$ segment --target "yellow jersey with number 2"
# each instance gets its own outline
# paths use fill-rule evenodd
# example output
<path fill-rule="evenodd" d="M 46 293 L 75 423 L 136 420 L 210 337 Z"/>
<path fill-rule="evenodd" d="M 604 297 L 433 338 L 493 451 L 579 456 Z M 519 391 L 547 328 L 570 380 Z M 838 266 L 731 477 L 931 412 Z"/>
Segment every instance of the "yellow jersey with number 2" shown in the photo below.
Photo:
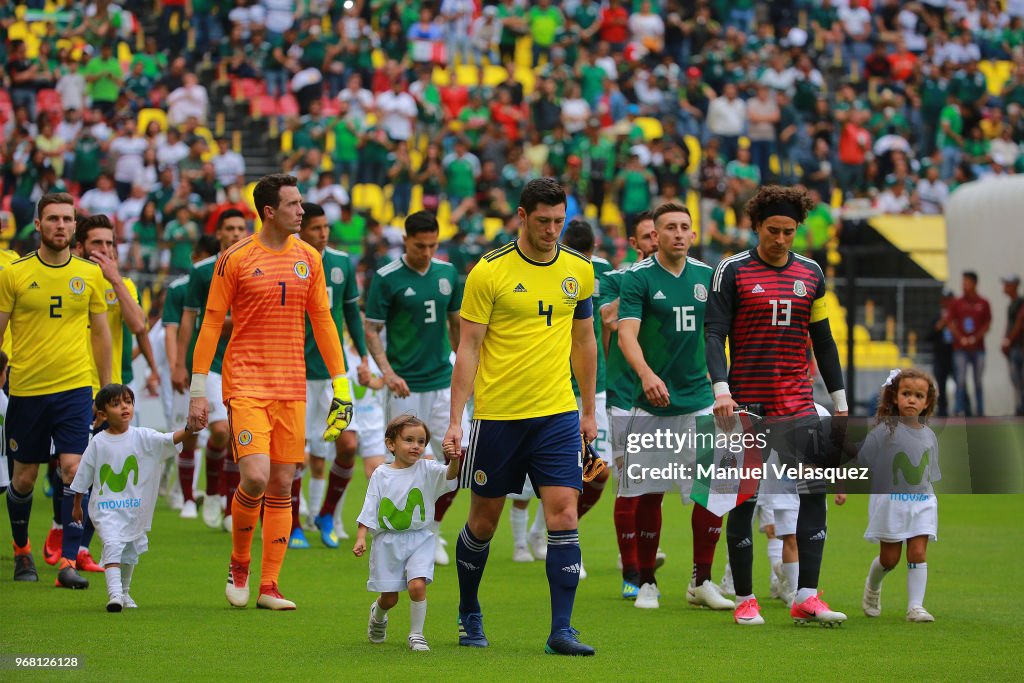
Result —
<path fill-rule="evenodd" d="M 91 314 L 104 313 L 107 309 L 104 293 L 108 286 L 97 264 L 74 256 L 62 265 L 54 266 L 43 262 L 35 251 L 4 268 L 0 273 L 0 311 L 12 314 L 6 334 L 12 336 L 10 386 L 11 396 L 34 396 L 51 394 L 90 386 L 94 363 L 88 330 Z"/>

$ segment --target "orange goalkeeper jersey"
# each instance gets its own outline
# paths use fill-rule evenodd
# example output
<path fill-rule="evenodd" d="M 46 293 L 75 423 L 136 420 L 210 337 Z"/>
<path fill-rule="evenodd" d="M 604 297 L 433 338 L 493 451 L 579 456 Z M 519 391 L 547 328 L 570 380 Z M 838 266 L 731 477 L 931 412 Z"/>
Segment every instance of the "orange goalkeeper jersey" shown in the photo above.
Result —
<path fill-rule="evenodd" d="M 254 235 L 232 246 L 218 259 L 210 290 L 203 324 L 194 352 L 193 373 L 208 374 L 227 311 L 231 311 L 233 329 L 223 362 L 223 398 L 242 397 L 305 401 L 306 390 L 304 347 L 305 333 L 305 313 L 309 314 L 315 338 L 332 377 L 345 374 L 345 367 L 337 331 L 332 319 L 320 253 L 293 235 L 282 251 L 271 251 Z"/>

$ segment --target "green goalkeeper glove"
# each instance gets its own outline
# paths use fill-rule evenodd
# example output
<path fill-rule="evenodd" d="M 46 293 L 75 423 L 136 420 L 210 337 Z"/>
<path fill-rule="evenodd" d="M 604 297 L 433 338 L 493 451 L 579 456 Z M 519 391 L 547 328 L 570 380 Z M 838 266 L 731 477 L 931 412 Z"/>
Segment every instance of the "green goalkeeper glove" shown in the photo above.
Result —
<path fill-rule="evenodd" d="M 340 376 L 333 379 L 332 385 L 334 394 L 327 420 L 327 427 L 323 435 L 324 441 L 335 441 L 348 426 L 352 420 L 353 412 L 353 407 L 348 379 L 344 376 Z"/>

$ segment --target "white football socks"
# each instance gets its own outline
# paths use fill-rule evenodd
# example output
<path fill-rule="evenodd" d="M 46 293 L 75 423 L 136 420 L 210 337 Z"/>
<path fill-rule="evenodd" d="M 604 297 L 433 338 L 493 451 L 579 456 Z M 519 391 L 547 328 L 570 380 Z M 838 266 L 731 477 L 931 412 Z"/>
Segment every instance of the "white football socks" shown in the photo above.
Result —
<path fill-rule="evenodd" d="M 311 477 L 308 485 L 309 511 L 311 516 L 318 516 L 324 500 L 326 487 L 326 479 L 318 479 Z"/>
<path fill-rule="evenodd" d="M 122 587 L 122 573 L 120 567 L 107 567 L 104 571 L 109 598 L 113 598 L 123 594 L 124 590 Z"/>
<path fill-rule="evenodd" d="M 925 596 L 927 580 L 927 563 L 908 563 L 907 587 L 908 597 L 908 608 L 915 606 L 923 606 Z"/>
<path fill-rule="evenodd" d="M 417 634 L 422 635 L 425 621 L 427 603 L 426 599 L 417 602 L 410 600 L 410 635 Z"/>
<path fill-rule="evenodd" d="M 514 545 L 516 547 L 525 547 L 527 544 L 527 527 L 529 519 L 529 512 L 527 508 L 521 509 L 513 506 L 510 511 L 510 519 Z"/>
<path fill-rule="evenodd" d="M 877 590 L 881 588 L 882 581 L 890 570 L 885 568 L 881 563 L 879 557 L 875 557 L 870 567 L 868 577 L 868 584 L 873 590 Z"/>

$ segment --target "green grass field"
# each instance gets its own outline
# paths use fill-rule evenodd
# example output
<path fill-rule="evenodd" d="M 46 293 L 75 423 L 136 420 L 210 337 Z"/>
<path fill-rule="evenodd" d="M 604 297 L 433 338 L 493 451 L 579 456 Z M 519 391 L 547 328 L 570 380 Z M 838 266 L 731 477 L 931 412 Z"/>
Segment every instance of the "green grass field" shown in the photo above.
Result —
<path fill-rule="evenodd" d="M 185 522 L 160 501 L 149 546 L 135 574 L 132 593 L 141 609 L 119 614 L 105 613 L 106 592 L 101 574 L 90 574 L 91 588 L 74 592 L 52 587 L 56 571 L 43 563 L 41 551 L 49 523 L 50 503 L 38 489 L 31 528 L 41 580 L 38 584 L 13 583 L 11 547 L 5 541 L 0 559 L 0 601 L 5 606 L 0 654 L 80 655 L 87 679 L 218 680 L 265 678 L 332 680 L 371 677 L 383 680 L 479 679 L 630 680 L 652 679 L 767 680 L 792 678 L 1021 680 L 1017 590 L 1022 583 L 1020 497 L 951 495 L 940 500 L 940 542 L 929 548 L 929 581 L 926 605 L 937 618 L 934 624 L 905 623 L 905 567 L 894 569 L 884 588 L 882 618 L 869 620 L 860 611 L 861 590 L 875 547 L 861 540 L 866 521 L 866 498 L 853 496 L 844 508 L 830 508 L 830 530 L 822 581 L 827 602 L 851 616 L 843 628 L 796 627 L 780 602 L 767 599 L 767 567 L 763 542 L 757 546 L 755 576 L 767 624 L 759 628 L 740 628 L 729 614 L 691 609 L 684 600 L 690 569 L 689 511 L 673 497 L 666 498 L 662 545 L 669 558 L 659 575 L 663 606 L 657 611 L 639 610 L 620 598 L 610 494 L 584 520 L 580 531 L 588 575 L 577 596 L 574 624 L 599 653 L 592 659 L 568 659 L 543 654 L 549 615 L 544 563 L 514 564 L 507 520 L 494 540 L 481 594 L 486 631 L 493 646 L 484 651 L 456 646 L 457 579 L 454 566 L 438 568 L 428 595 L 427 635 L 432 653 L 407 651 L 408 606 L 405 596 L 391 614 L 388 641 L 381 645 L 368 644 L 365 633 L 370 594 L 366 592 L 367 561 L 351 555 L 350 542 L 330 552 L 311 534 L 312 550 L 288 552 L 281 580 L 282 591 L 300 607 L 291 614 L 229 608 L 222 594 L 230 545 L 228 534 L 207 529 L 199 520 Z M 466 515 L 467 497 L 458 498 L 442 528 L 451 548 Z M 359 473 L 346 503 L 346 520 L 356 517 L 366 482 Z M 53 671 L 2 672 L 0 680 L 49 679 L 67 674 Z M 0 507 L 0 533 L 9 539 L 6 505 Z M 724 546 L 720 544 L 715 573 L 719 578 L 725 562 Z M 99 538 L 92 549 L 99 558 Z"/>

